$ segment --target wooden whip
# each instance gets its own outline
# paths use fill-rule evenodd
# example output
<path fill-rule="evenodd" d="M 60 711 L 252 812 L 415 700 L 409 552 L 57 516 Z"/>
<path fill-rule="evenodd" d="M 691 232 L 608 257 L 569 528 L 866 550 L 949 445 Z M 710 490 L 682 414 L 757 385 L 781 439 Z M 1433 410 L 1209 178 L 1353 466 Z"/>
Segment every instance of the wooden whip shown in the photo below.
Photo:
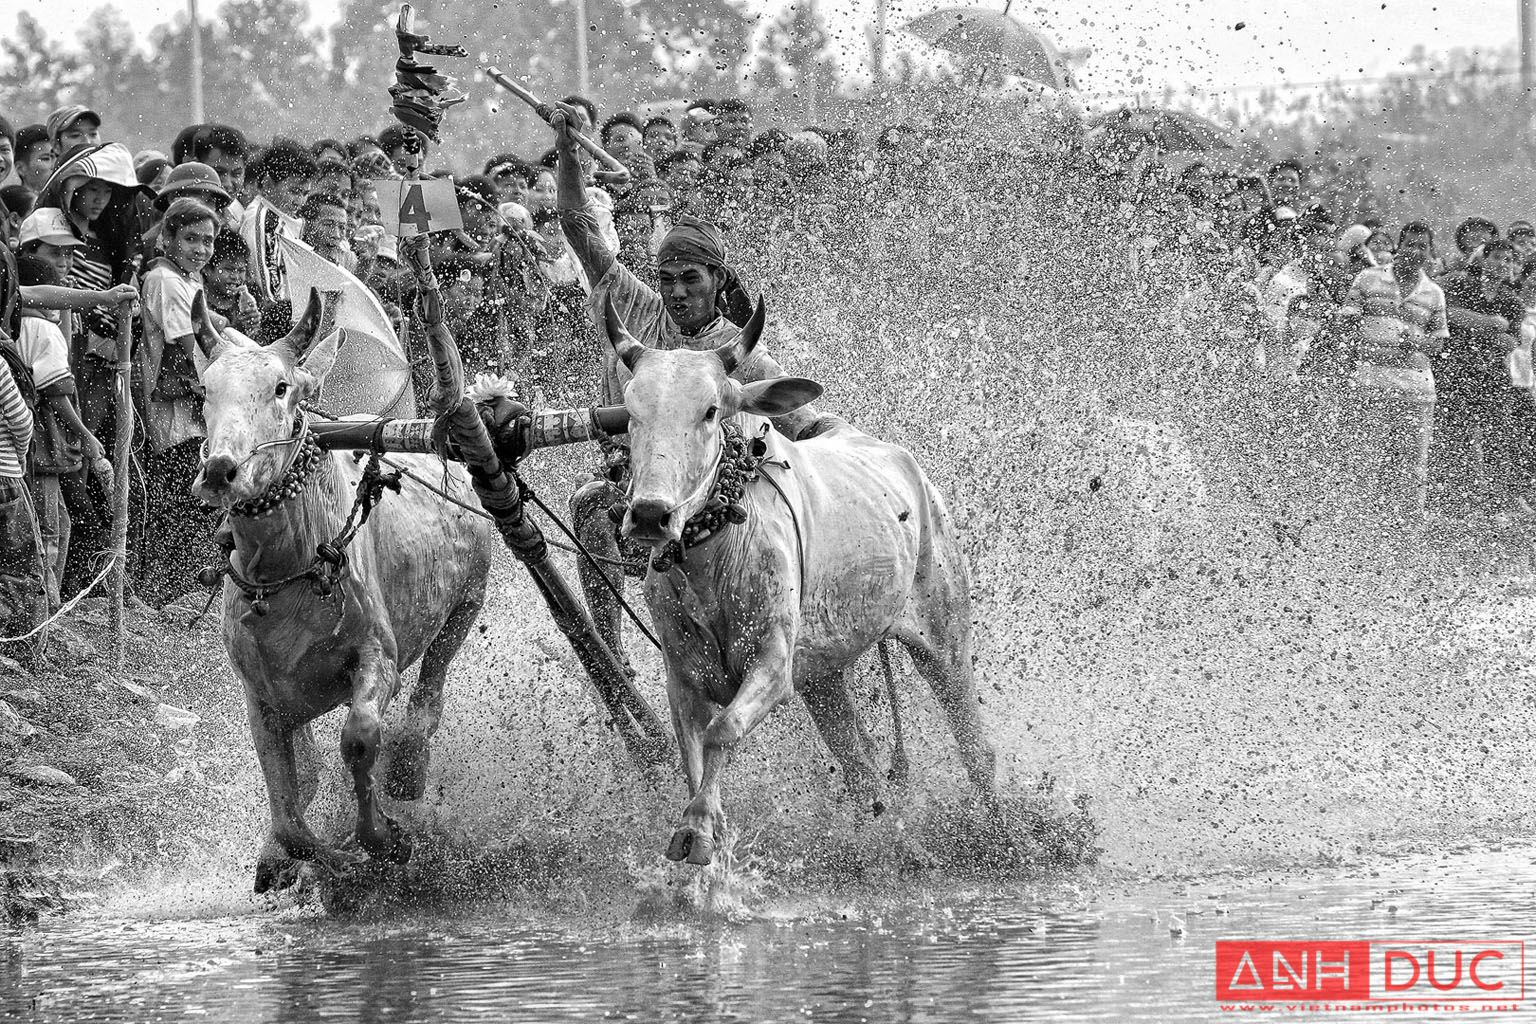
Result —
<path fill-rule="evenodd" d="M 530 91 L 513 80 L 494 66 L 486 66 L 481 69 L 492 81 L 524 102 L 545 122 L 549 123 L 556 107 L 542 101 Z M 629 179 L 631 173 L 627 167 L 584 133 L 573 128 L 572 132 L 578 144 L 600 162 L 609 174 L 622 177 L 620 181 Z"/>

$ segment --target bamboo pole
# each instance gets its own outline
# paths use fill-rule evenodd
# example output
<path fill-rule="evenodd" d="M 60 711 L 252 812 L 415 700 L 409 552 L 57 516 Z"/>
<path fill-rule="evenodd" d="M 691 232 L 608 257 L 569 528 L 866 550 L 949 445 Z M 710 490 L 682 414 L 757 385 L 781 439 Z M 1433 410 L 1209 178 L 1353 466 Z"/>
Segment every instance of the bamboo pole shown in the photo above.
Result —
<path fill-rule="evenodd" d="M 623 669 L 619 659 L 598 634 L 590 614 L 558 570 L 538 526 L 526 515 L 520 482 L 500 458 L 475 403 L 464 395 L 464 370 L 455 342 L 444 321 L 440 286 L 430 266 L 428 237 L 421 235 L 402 241 L 400 254 L 418 282 L 418 306 L 432 359 L 436 384 L 432 414 L 444 424 L 461 460 L 469 467 L 474 488 L 483 508 L 492 516 L 506 546 L 529 571 L 554 620 L 568 639 L 632 757 L 646 767 L 658 767 L 670 759 L 670 741 L 663 725 Z"/>
<path fill-rule="evenodd" d="M 131 442 L 134 426 L 134 410 L 131 391 L 132 323 L 133 301 L 119 304 L 117 311 L 116 366 L 116 414 L 113 459 L 113 481 L 110 555 L 114 562 L 109 578 L 110 603 L 109 618 L 115 667 L 119 672 L 124 669 L 126 649 L 125 599 Z"/>

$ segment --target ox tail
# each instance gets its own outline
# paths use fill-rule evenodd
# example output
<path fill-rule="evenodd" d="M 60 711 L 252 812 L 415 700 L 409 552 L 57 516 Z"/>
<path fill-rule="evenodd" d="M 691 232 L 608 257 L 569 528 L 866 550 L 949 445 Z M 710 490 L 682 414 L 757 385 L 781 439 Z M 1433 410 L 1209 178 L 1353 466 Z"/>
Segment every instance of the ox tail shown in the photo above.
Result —
<path fill-rule="evenodd" d="M 906 751 L 898 697 L 890 651 L 890 640 L 882 639 L 877 646 L 879 659 L 884 676 L 893 724 L 893 751 L 888 776 L 889 782 L 899 787 L 906 787 L 910 774 L 910 765 Z"/>

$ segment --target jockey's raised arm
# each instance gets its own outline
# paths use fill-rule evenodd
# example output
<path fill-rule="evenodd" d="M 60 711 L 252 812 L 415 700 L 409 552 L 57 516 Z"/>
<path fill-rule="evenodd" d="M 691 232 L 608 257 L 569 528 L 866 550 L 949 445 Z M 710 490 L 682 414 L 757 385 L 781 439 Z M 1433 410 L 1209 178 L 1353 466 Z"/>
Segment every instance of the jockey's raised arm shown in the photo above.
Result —
<path fill-rule="evenodd" d="M 558 211 L 567 241 L 593 284 L 601 281 L 615 262 L 615 253 L 607 243 L 586 188 L 586 173 L 580 161 L 573 128 L 573 116 L 566 104 L 558 104 L 550 123 L 555 127 L 558 161 L 556 174 Z"/>

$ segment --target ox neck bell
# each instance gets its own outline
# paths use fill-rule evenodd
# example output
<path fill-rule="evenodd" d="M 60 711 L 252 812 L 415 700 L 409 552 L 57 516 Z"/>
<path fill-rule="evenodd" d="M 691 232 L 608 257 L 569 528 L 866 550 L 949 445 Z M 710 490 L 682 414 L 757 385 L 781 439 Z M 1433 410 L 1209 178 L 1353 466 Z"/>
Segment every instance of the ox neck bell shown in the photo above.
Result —
<path fill-rule="evenodd" d="M 742 502 L 746 485 L 757 480 L 766 455 L 766 444 L 760 437 L 748 441 L 735 423 L 728 421 L 722 424 L 722 453 L 713 486 L 703 508 L 684 524 L 681 541 L 668 543 L 652 557 L 650 564 L 654 571 L 664 573 L 683 561 L 685 551 L 706 541 L 728 525 L 744 523 L 747 517 L 746 507 Z"/>
<path fill-rule="evenodd" d="M 262 494 L 254 498 L 232 504 L 228 511 L 231 516 L 246 518 L 261 518 L 271 514 L 288 501 L 298 496 L 306 485 L 312 472 L 319 463 L 322 454 L 307 424 L 300 427 L 302 432 L 295 439 L 295 450 L 282 476 Z"/>

